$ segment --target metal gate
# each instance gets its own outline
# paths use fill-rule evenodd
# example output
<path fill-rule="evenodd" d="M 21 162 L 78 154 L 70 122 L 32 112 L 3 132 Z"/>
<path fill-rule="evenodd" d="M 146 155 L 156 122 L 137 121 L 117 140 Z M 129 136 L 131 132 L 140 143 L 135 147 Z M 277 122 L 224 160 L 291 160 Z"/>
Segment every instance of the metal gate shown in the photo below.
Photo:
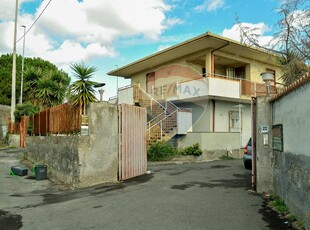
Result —
<path fill-rule="evenodd" d="M 147 117 L 147 113 L 145 108 L 123 104 L 119 106 L 119 133 L 120 137 L 119 152 L 119 180 L 124 180 L 141 175 L 146 173 L 147 169 L 147 160 L 146 137 Z"/>

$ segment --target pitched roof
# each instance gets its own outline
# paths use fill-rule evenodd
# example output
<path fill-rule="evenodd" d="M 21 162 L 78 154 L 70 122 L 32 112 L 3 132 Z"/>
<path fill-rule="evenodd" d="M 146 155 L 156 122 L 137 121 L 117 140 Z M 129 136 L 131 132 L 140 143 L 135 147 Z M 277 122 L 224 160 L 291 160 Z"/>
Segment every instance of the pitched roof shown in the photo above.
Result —
<path fill-rule="evenodd" d="M 118 68 L 109 72 L 108 71 L 108 75 L 116 76 L 120 76 L 124 77 L 129 78 L 133 75 L 142 71 L 151 71 L 158 66 L 168 62 L 185 56 L 191 54 L 204 50 L 208 49 L 215 50 L 219 48 L 224 52 L 258 61 L 269 63 L 273 61 L 269 57 L 276 57 L 275 53 L 267 52 L 264 50 L 244 45 L 239 42 L 217 35 L 213 34 L 209 32 L 203 34 L 155 53 L 133 62 L 124 66 Z M 228 45 L 223 47 L 226 43 Z"/>
<path fill-rule="evenodd" d="M 310 72 L 307 72 L 307 73 L 297 80 L 288 86 L 287 86 L 282 89 L 268 101 L 272 102 L 275 101 L 288 94 L 296 89 L 309 82 L 310 82 Z"/>

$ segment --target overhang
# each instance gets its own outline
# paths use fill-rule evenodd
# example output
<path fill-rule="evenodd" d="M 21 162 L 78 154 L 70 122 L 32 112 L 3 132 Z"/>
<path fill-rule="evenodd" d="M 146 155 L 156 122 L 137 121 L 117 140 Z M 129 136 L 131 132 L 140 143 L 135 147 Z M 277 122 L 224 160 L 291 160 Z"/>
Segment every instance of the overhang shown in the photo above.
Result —
<path fill-rule="evenodd" d="M 234 55 L 237 57 L 249 58 L 248 59 L 262 62 L 267 63 L 272 63 L 276 64 L 275 59 L 276 55 L 273 53 L 267 52 L 261 49 L 250 47 L 242 44 L 238 42 L 221 36 L 206 32 L 206 33 L 198 36 L 191 39 L 150 55 L 131 63 L 124 66 L 118 68 L 107 73 L 109 75 L 114 76 L 118 76 L 128 78 L 140 72 L 145 71 L 151 71 L 158 66 L 176 59 L 184 57 L 188 55 L 193 54 L 197 52 L 209 49 L 213 50 L 217 49 L 222 46 L 221 51 Z M 223 46 L 228 43 L 230 45 Z"/>

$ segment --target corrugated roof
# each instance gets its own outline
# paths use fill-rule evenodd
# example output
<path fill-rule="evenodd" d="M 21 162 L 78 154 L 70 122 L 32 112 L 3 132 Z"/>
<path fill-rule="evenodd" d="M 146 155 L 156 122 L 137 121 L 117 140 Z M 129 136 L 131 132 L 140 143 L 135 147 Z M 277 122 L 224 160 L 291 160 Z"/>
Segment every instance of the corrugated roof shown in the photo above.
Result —
<path fill-rule="evenodd" d="M 310 72 L 307 72 L 306 74 L 288 86 L 285 87 L 269 100 L 271 102 L 275 101 L 288 94 L 296 89 L 309 82 L 310 82 Z"/>

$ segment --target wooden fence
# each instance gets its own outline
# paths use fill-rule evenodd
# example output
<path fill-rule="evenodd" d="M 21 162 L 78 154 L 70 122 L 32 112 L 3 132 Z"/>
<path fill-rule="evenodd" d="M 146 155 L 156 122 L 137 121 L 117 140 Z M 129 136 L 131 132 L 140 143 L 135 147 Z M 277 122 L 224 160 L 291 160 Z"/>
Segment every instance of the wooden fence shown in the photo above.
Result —
<path fill-rule="evenodd" d="M 48 109 L 40 112 L 33 116 L 30 116 L 29 123 L 29 127 L 28 131 L 33 135 L 61 134 L 65 134 L 75 132 L 79 132 L 81 128 L 82 116 L 80 115 L 80 111 L 78 107 L 74 107 L 67 103 Z M 14 134 L 20 134 L 20 123 L 18 122 L 13 123 L 8 120 L 8 127 L 9 133 Z"/>
<path fill-rule="evenodd" d="M 67 103 L 60 105 L 40 112 L 35 115 L 30 117 L 30 121 L 32 124 L 32 128 L 31 133 L 34 135 L 60 134 L 68 133 L 79 132 L 81 128 L 81 117 L 79 107 L 75 107 Z"/>

